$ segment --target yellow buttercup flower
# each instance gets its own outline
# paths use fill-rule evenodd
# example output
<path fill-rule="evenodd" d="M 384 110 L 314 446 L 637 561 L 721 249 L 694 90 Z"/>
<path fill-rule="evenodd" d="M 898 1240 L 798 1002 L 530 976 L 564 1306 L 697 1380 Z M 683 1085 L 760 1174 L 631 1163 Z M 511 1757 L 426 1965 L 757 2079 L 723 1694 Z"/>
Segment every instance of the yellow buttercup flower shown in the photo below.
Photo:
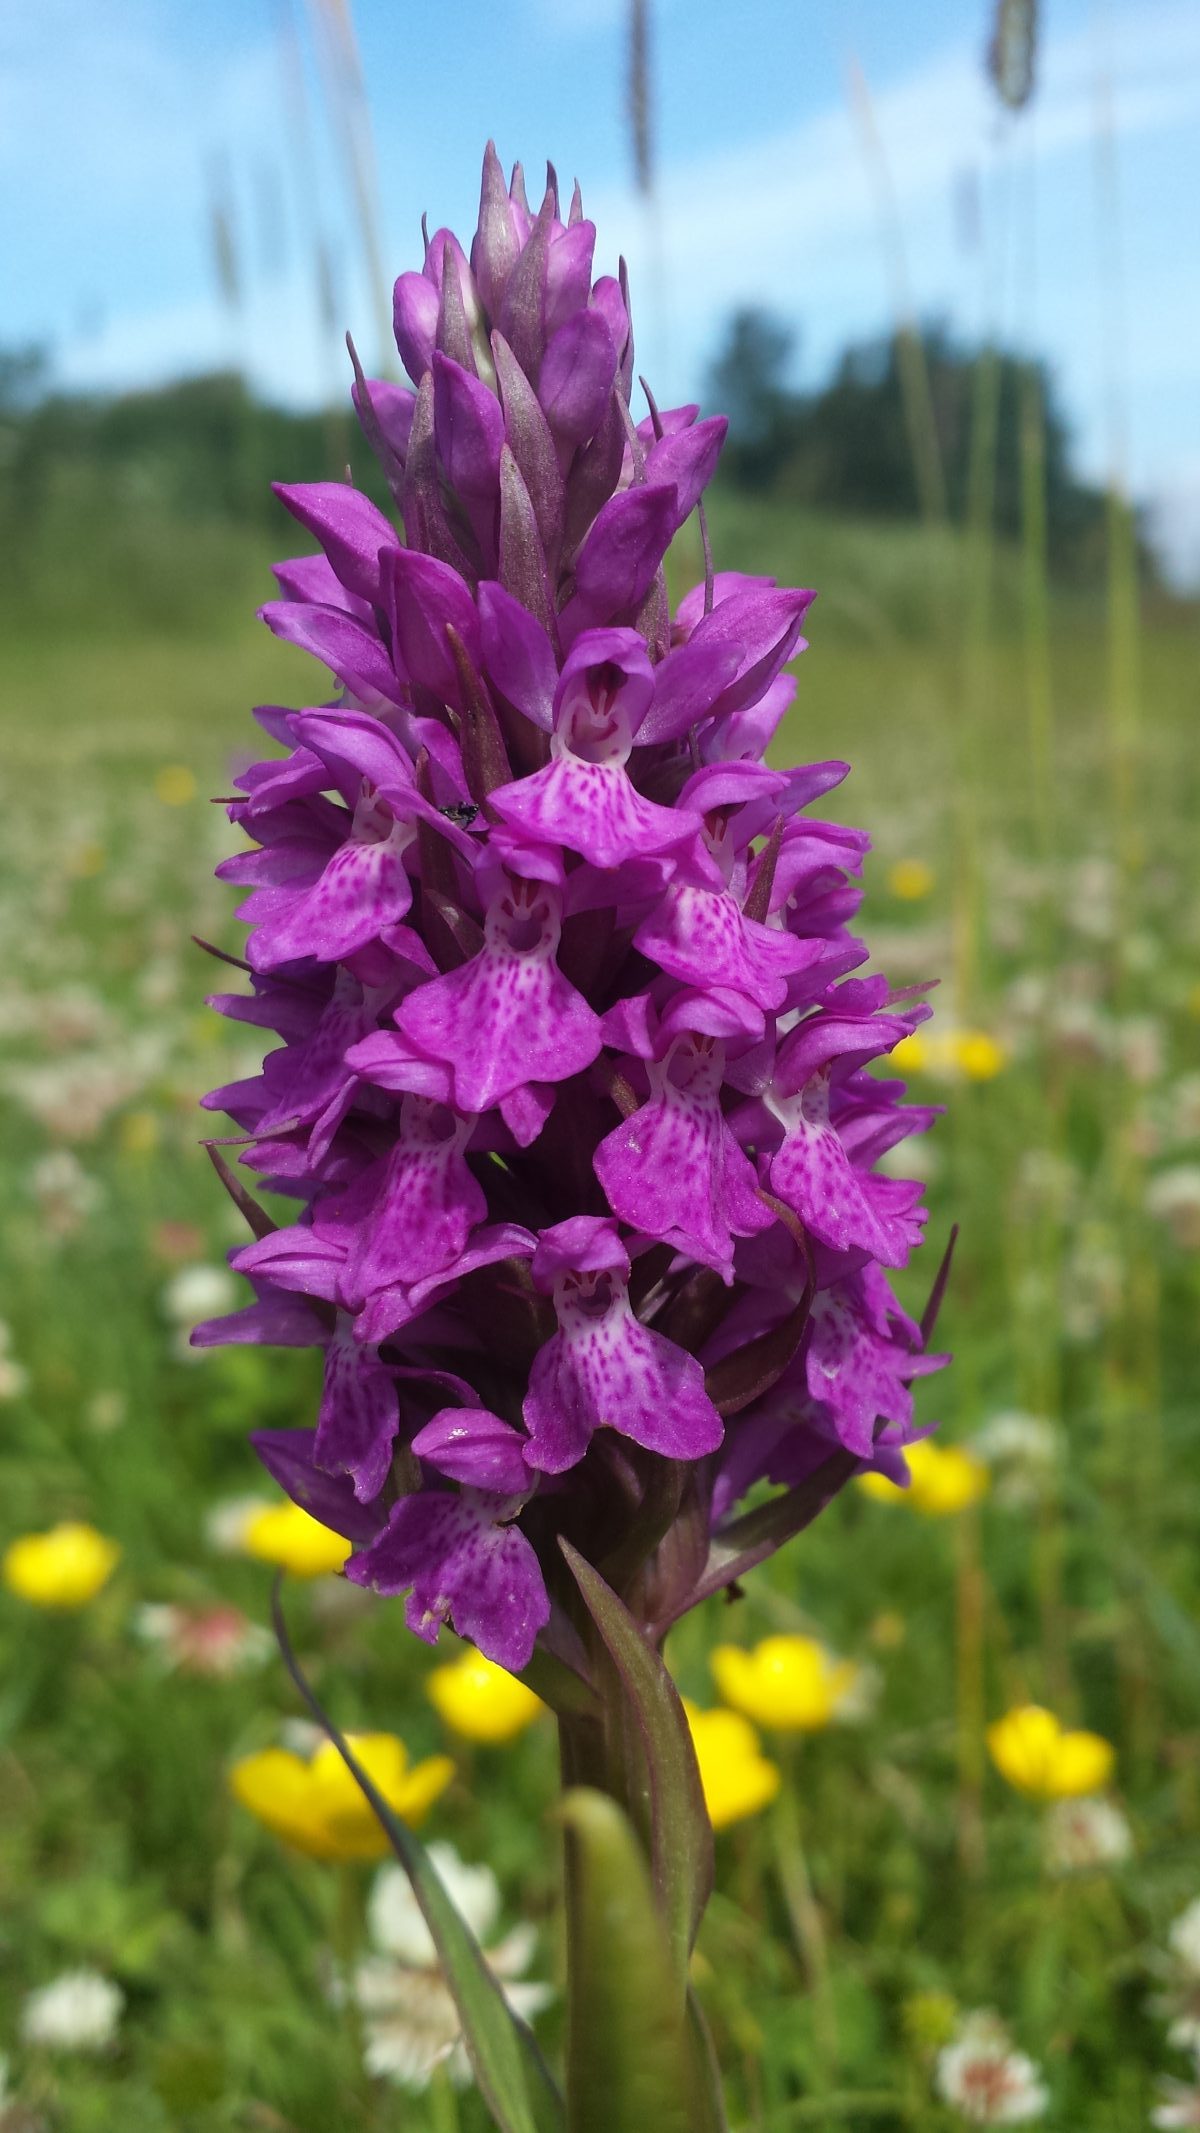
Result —
<path fill-rule="evenodd" d="M 718 1830 L 761 1811 L 776 1797 L 781 1785 L 781 1771 L 762 1751 L 758 1735 L 748 1720 L 739 1713 L 725 1709 L 704 1710 L 683 1699 L 697 1757 L 705 1800 L 713 1827 Z"/>
<path fill-rule="evenodd" d="M 896 1066 L 902 1073 L 919 1073 L 928 1071 L 931 1064 L 931 1048 L 929 1039 L 918 1030 L 901 1039 L 888 1054 L 888 1064 Z"/>
<path fill-rule="evenodd" d="M 267 1828 L 293 1847 L 313 1857 L 340 1860 L 381 1858 L 390 1851 L 389 1840 L 332 1741 L 322 1741 L 310 1759 L 278 1747 L 244 1757 L 230 1771 L 230 1786 L 236 1798 Z M 388 1805 L 405 1822 L 416 1827 L 452 1779 L 455 1767 L 449 1756 L 432 1756 L 411 1767 L 404 1743 L 394 1735 L 379 1733 L 346 1736 L 357 1759 Z"/>
<path fill-rule="evenodd" d="M 921 901 L 930 894 L 935 884 L 934 872 L 927 862 L 918 858 L 906 858 L 895 862 L 887 872 L 887 885 L 890 892 L 895 898 L 904 901 Z"/>
<path fill-rule="evenodd" d="M 959 1445 L 938 1446 L 932 1439 L 923 1439 L 907 1447 L 905 1454 L 911 1477 L 908 1489 L 901 1488 L 881 1473 L 872 1472 L 859 1477 L 861 1491 L 881 1501 L 904 1502 L 921 1515 L 934 1518 L 954 1515 L 980 1499 L 990 1487 L 990 1473 L 985 1463 Z"/>
<path fill-rule="evenodd" d="M 162 804 L 171 807 L 180 807 L 189 803 L 196 797 L 197 783 L 194 773 L 187 765 L 171 764 L 161 767 L 154 777 L 154 793 Z"/>
<path fill-rule="evenodd" d="M 467 1740 L 488 1744 L 509 1743 L 545 1709 L 540 1699 L 519 1679 L 475 1649 L 467 1649 L 458 1659 L 434 1668 L 425 1682 L 429 1698 L 447 1726 Z"/>
<path fill-rule="evenodd" d="M 1065 1730 L 1053 1712 L 1032 1704 L 1013 1708 L 987 1729 L 987 1746 L 997 1770 L 1011 1786 L 1030 1797 L 1044 1802 L 1092 1795 L 1102 1790 L 1111 1778 L 1116 1756 L 1112 1745 L 1097 1734 L 1082 1730 Z"/>
<path fill-rule="evenodd" d="M 917 1031 L 902 1039 L 893 1047 L 888 1060 L 903 1073 L 917 1073 L 952 1082 L 963 1079 L 979 1082 L 989 1081 L 1002 1072 L 1008 1062 L 1008 1052 L 1001 1042 L 986 1030 L 954 1027 Z"/>
<path fill-rule="evenodd" d="M 787 1731 L 821 1731 L 839 1716 L 861 1675 L 854 1663 L 835 1660 L 821 1644 L 808 1636 L 779 1634 L 766 1638 L 749 1651 L 728 1644 L 716 1647 L 709 1662 L 719 1692 L 726 1704 L 761 1726 Z"/>
<path fill-rule="evenodd" d="M 300 1577 L 313 1578 L 339 1571 L 352 1551 L 351 1543 L 322 1524 L 296 1503 L 288 1501 L 268 1506 L 249 1517 L 241 1535 L 241 1542 L 247 1553 Z"/>
<path fill-rule="evenodd" d="M 72 1610 L 85 1606 L 105 1585 L 120 1559 L 120 1547 L 86 1522 L 63 1522 L 46 1532 L 21 1536 L 9 1545 L 0 1564 L 0 1573 L 8 1590 L 32 1605 L 48 1609 Z"/>
<path fill-rule="evenodd" d="M 974 1028 L 951 1033 L 952 1057 L 954 1064 L 966 1079 L 981 1082 L 997 1077 L 1007 1063 L 1007 1053 L 999 1041 L 986 1031 Z"/>

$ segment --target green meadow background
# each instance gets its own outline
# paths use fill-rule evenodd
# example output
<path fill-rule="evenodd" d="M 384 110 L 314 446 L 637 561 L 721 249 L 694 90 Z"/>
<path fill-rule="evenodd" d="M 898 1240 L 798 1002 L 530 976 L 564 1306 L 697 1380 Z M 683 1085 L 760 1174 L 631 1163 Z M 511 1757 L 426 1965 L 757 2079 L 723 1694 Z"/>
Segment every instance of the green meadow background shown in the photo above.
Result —
<path fill-rule="evenodd" d="M 1051 1424 L 1056 1455 L 1014 1503 L 1000 1473 L 978 1507 L 937 1521 L 851 1490 L 732 1606 L 715 1604 L 683 1626 L 667 1656 L 697 1701 L 716 1701 L 704 1655 L 713 1642 L 804 1628 L 871 1670 L 871 1709 L 799 1745 L 763 1737 L 788 1770 L 785 1805 L 723 1833 L 697 1979 L 728 2072 L 733 2126 L 768 2133 L 809 2125 L 934 2130 L 961 2123 L 933 2099 L 932 2059 L 962 2009 L 995 2007 L 1045 2073 L 1050 2133 L 1136 2133 L 1165 2073 L 1187 2071 L 1153 2008 L 1168 1925 L 1200 1890 L 1200 1464 L 1196 1456 L 1200 1209 L 1200 912 L 1196 690 L 1200 613 L 1138 572 L 1128 517 L 1114 508 L 1097 569 L 1048 585 L 1036 540 L 997 542 L 984 510 L 949 523 L 859 521 L 727 488 L 712 503 L 716 564 L 819 588 L 779 761 L 845 756 L 854 773 L 827 808 L 872 832 L 863 928 L 896 983 L 939 977 L 934 1030 L 987 1032 L 1000 1071 L 914 1075 L 914 1092 L 948 1110 L 918 1154 L 929 1178 L 931 1248 L 903 1288 L 918 1310 L 952 1221 L 962 1236 L 939 1332 L 955 1367 L 919 1387 L 919 1412 L 961 1443 L 1012 1409 Z M 255 1035 L 204 1010 L 223 973 L 190 943 L 193 932 L 236 951 L 235 899 L 210 874 L 233 840 L 217 796 L 256 745 L 251 703 L 311 701 L 325 681 L 253 620 L 289 529 L 217 495 L 191 509 L 136 453 L 114 468 L 66 455 L 25 495 L 4 490 L 3 836 L 0 840 L 0 1308 L 8 1330 L 0 1447 L 0 1539 L 81 1516 L 121 1544 L 119 1572 L 87 1609 L 58 1617 L 0 1592 L 0 2051 L 12 2054 L 16 2094 L 3 2126 L 80 2133 L 351 2133 L 474 2133 L 485 2121 L 473 2094 L 415 2096 L 366 2080 L 354 2023 L 330 1987 L 356 1945 L 369 1872 L 292 1857 L 229 1798 L 233 1758 L 274 1741 L 299 1706 L 275 1660 L 226 1682 L 168 1670 L 137 1628 L 145 1602 L 230 1602 L 265 1622 L 271 1573 L 211 1545 L 213 1506 L 262 1487 L 245 1432 L 312 1418 L 316 1359 L 233 1349 L 189 1358 L 168 1287 L 183 1269 L 221 1267 L 238 1226 L 199 1146 L 201 1090 L 254 1067 Z M 508 1915 L 540 1925 L 539 1975 L 557 1977 L 553 1732 L 541 1723 L 504 1750 L 449 1742 L 458 1775 L 424 1827 L 499 1873 Z M 1111 1739 L 1134 1851 L 1122 1865 L 1063 1877 L 1046 1868 L 1042 1809 L 1006 1790 L 985 1757 L 985 1723 L 1031 1698 Z M 301 1656 L 343 1726 L 396 1730 L 416 1755 L 448 1745 L 421 1686 L 433 1657 L 406 1635 L 398 1610 L 323 1580 L 287 1596 Z M 81 1963 L 117 1978 L 128 2000 L 115 2048 L 95 2060 L 40 2056 L 17 2041 L 22 1995 Z M 820 1933 L 797 1934 L 778 1865 L 798 1819 Z M 254 435 L 252 476 L 290 476 L 287 446 Z M 686 528 L 674 558 L 677 587 L 700 574 L 699 540 Z M 539 2024 L 550 2050 L 560 2040 L 561 2004 Z"/>

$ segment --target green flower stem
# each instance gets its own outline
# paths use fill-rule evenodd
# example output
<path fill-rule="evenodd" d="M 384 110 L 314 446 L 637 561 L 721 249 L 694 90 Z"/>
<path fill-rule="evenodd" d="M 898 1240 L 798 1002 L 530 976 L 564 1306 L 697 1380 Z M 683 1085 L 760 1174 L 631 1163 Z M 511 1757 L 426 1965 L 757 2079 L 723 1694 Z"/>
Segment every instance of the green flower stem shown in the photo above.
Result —
<path fill-rule="evenodd" d="M 965 1877 L 977 1882 L 985 1867 L 985 1837 L 983 1815 L 983 1789 L 986 1765 L 985 1756 L 984 1606 L 985 1592 L 981 1550 L 981 1531 L 978 1507 L 970 1504 L 956 1519 L 955 1627 L 958 1782 L 956 1823 L 959 1860 Z"/>
<path fill-rule="evenodd" d="M 814 2035 L 820 2062 L 823 2093 L 830 2089 L 837 2076 L 839 2045 L 836 2011 L 829 1971 L 827 1946 L 821 1914 L 815 1898 L 802 1835 L 799 1800 L 801 1760 L 799 1736 L 788 1736 L 781 1752 L 784 1780 L 772 1815 L 779 1878 L 797 1952 L 805 1970 L 813 2002 Z"/>
<path fill-rule="evenodd" d="M 460 2133 L 460 2119 L 457 2091 L 444 2068 L 440 2067 L 433 2072 L 429 2091 L 430 2113 L 430 2133 Z"/>

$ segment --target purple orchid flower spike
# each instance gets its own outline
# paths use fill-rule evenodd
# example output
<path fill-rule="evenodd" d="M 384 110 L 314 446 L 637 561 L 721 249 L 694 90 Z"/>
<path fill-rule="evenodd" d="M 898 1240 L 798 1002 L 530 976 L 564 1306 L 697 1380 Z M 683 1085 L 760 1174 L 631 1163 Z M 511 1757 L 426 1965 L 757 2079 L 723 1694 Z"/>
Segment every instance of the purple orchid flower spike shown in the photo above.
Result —
<path fill-rule="evenodd" d="M 221 1013 L 276 1034 L 261 1073 L 212 1093 L 242 1130 L 244 1171 L 291 1200 L 286 1227 L 254 1212 L 255 1240 L 234 1257 L 255 1301 L 195 1337 L 320 1347 L 326 1370 L 316 1429 L 261 1438 L 262 1455 L 285 1489 L 354 1542 L 348 1577 L 383 1594 L 406 1594 L 409 1626 L 430 1641 L 447 1622 L 505 1667 L 560 1662 L 592 1689 L 602 1673 L 577 1574 L 601 1573 L 644 1641 L 790 1535 L 862 1465 L 902 1472 L 919 1380 L 940 1365 L 886 1282 L 921 1243 L 921 1191 L 883 1159 L 933 1120 L 879 1064 L 928 1011 L 851 974 L 868 954 L 853 933 L 867 838 L 815 812 L 846 765 L 775 766 L 813 594 L 722 570 L 669 606 L 663 557 L 715 470 L 726 425 L 691 406 L 635 416 L 630 301 L 625 276 L 599 272 L 596 230 L 552 178 L 538 207 L 488 150 L 473 241 L 439 229 L 394 289 L 395 341 L 412 389 L 354 374 L 354 405 L 403 524 L 346 480 L 278 488 L 317 552 L 282 562 L 264 620 L 324 670 L 306 709 L 258 713 L 274 752 L 238 773 L 230 816 L 249 844 L 220 870 L 243 888 L 251 991 L 216 996 Z M 741 1513 L 740 1498 L 766 1480 L 780 1496 Z"/>

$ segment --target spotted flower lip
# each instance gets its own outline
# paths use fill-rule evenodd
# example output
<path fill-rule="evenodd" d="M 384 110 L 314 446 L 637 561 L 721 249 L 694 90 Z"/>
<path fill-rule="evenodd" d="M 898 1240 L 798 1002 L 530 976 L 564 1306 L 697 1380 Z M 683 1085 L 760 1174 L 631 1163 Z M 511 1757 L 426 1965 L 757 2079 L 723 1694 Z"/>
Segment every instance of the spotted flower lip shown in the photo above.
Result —
<path fill-rule="evenodd" d="M 197 1346 L 245 1340 L 320 1350 L 323 1385 L 312 1427 L 258 1432 L 254 1445 L 283 1492 L 327 1534 L 349 1580 L 405 1599 L 409 1627 L 431 1642 L 447 1623 L 510 1672 L 570 1646 L 557 1600 L 564 1538 L 597 1564 L 645 1543 L 643 1591 L 673 1620 L 705 1586 L 704 1536 L 721 1536 L 756 1483 L 803 1490 L 824 1470 L 903 1476 L 919 1380 L 940 1364 L 886 1283 L 922 1240 L 921 1186 L 880 1170 L 881 1157 L 934 1119 L 879 1065 L 928 1012 L 856 972 L 869 951 L 852 933 L 868 839 L 813 812 L 848 770 L 836 759 L 784 769 L 764 761 L 790 704 L 814 593 L 734 571 L 711 573 L 670 608 L 663 559 L 717 467 L 726 424 L 693 406 L 636 413 L 631 305 L 625 276 L 607 274 L 577 191 L 565 210 L 553 172 L 537 208 L 488 147 L 472 241 L 439 228 L 393 290 L 396 345 L 408 385 L 354 375 L 353 406 L 396 508 L 384 512 L 350 481 L 278 485 L 277 496 L 314 551 L 279 563 L 263 622 L 326 670 L 304 707 L 261 706 L 256 717 L 274 752 L 237 773 L 229 813 L 245 844 L 219 871 L 242 891 L 249 989 L 214 995 L 216 1009 L 277 1039 L 260 1072 L 211 1093 L 240 1130 L 242 1171 L 291 1203 L 279 1225 L 236 1183 L 255 1236 L 231 1257 L 253 1300 L 195 1330 Z M 687 1506 L 688 1546 L 662 1529 L 673 1503 Z"/>

